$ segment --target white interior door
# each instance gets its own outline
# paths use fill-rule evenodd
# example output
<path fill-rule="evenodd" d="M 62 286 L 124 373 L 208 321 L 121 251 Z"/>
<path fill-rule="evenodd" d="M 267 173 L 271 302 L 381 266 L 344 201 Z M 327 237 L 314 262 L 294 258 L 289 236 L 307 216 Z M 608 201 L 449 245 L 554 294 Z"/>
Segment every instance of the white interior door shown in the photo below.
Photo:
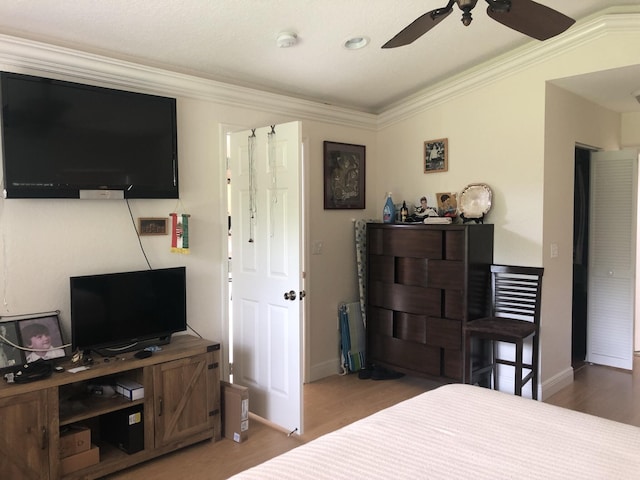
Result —
<path fill-rule="evenodd" d="M 301 159 L 300 122 L 274 126 L 276 141 L 270 141 L 271 126 L 232 134 L 230 151 L 233 272 L 232 307 L 233 323 L 233 383 L 249 387 L 250 411 L 292 432 L 302 433 L 302 381 L 301 376 L 302 354 L 302 305 L 300 295 L 302 291 L 301 250 Z M 254 147 L 250 148 L 249 137 L 254 134 Z"/>
<path fill-rule="evenodd" d="M 588 292 L 587 360 L 593 363 L 631 370 L 633 366 L 633 336 L 635 305 L 636 222 L 638 155 L 636 151 L 625 150 L 613 152 L 599 152 L 591 154 L 591 179 Z"/>

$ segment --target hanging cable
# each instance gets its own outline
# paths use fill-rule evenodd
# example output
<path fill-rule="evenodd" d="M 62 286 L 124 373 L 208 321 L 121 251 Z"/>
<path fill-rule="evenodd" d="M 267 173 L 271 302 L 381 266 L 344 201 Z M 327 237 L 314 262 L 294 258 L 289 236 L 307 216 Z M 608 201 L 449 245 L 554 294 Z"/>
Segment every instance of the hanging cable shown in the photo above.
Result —
<path fill-rule="evenodd" d="M 138 239 L 138 241 L 141 251 L 148 266 L 149 270 L 153 269 L 151 266 L 145 250 L 141 240 L 140 233 L 137 228 L 136 223 L 134 217 L 132 213 L 131 207 L 128 199 L 125 199 L 126 203 L 130 216 L 132 223 Z"/>
<path fill-rule="evenodd" d="M 276 138 L 275 125 L 271 125 L 271 131 L 268 135 L 268 160 L 270 175 L 271 209 L 272 209 L 269 216 L 271 225 L 270 226 L 270 236 L 273 237 L 275 230 L 275 222 L 276 218 L 275 211 L 278 201 L 277 165 L 277 142 Z"/>

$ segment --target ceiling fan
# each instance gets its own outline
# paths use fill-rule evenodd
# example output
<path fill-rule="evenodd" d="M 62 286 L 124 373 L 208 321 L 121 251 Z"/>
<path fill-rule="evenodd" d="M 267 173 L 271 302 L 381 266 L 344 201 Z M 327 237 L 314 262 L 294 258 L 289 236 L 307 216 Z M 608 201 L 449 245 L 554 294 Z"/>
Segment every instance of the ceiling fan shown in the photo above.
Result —
<path fill-rule="evenodd" d="M 576 22 L 575 20 L 553 9 L 530 0 L 485 0 L 488 5 L 487 14 L 493 19 L 506 26 L 538 40 L 545 40 L 563 32 Z M 472 22 L 471 12 L 479 0 L 449 0 L 446 6 L 433 10 L 422 15 L 382 46 L 382 48 L 394 48 L 410 44 L 426 33 L 452 13 L 454 3 L 462 12 L 462 22 L 466 27 Z"/>

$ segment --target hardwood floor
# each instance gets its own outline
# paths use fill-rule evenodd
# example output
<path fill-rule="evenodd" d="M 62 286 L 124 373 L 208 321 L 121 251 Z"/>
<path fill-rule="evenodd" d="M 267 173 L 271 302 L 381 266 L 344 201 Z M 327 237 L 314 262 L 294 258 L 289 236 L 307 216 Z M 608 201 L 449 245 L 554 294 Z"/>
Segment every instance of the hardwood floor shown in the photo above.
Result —
<path fill-rule="evenodd" d="M 130 480 L 148 478 L 156 480 L 214 480 L 225 479 L 234 474 L 320 436 L 396 403 L 439 386 L 437 382 L 414 377 L 383 381 L 359 380 L 356 375 L 340 376 L 335 375 L 304 386 L 305 416 L 305 433 L 301 436 L 290 436 L 255 417 L 251 417 L 248 441 L 239 444 L 226 439 L 219 442 L 204 442 L 105 478 L 112 480 Z M 640 360 L 637 356 L 634 360 L 634 373 L 593 365 L 586 365 L 576 371 L 574 383 L 551 397 L 545 402 L 629 424 L 640 426 Z"/>
<path fill-rule="evenodd" d="M 304 386 L 305 416 L 305 433 L 301 436 L 289 436 L 285 432 L 265 423 L 256 417 L 251 416 L 247 442 L 237 443 L 224 438 L 219 442 L 203 442 L 118 473 L 104 477 L 110 480 L 130 480 L 151 478 L 155 480 L 218 480 L 226 478 L 304 443 L 396 403 L 437 387 L 440 383 L 416 377 L 405 377 L 395 380 L 374 381 L 358 379 L 357 375 L 339 376 L 335 375 Z"/>
<path fill-rule="evenodd" d="M 574 373 L 574 382 L 544 402 L 605 418 L 623 423 L 640 426 L 640 357 L 635 355 L 633 372 L 595 365 L 585 364 Z"/>

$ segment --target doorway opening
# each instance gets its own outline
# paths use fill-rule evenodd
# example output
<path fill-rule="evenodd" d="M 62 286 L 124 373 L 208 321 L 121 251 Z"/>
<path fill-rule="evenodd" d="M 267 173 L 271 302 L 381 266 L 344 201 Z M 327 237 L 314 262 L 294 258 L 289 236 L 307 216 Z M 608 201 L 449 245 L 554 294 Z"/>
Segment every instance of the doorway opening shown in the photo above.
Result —
<path fill-rule="evenodd" d="M 639 281 L 636 270 L 637 252 L 637 217 L 638 153 L 628 149 L 602 151 L 584 146 L 575 146 L 574 235 L 572 329 L 572 362 L 574 370 L 586 362 L 629 370 L 633 369 L 634 334 Z"/>
<path fill-rule="evenodd" d="M 573 288 L 572 311 L 572 366 L 575 370 L 584 364 L 587 352 L 587 311 L 588 293 L 587 289 L 589 248 L 589 206 L 590 184 L 590 158 L 591 150 L 576 145 L 574 159 L 575 164 L 574 175 L 573 253 Z"/>

